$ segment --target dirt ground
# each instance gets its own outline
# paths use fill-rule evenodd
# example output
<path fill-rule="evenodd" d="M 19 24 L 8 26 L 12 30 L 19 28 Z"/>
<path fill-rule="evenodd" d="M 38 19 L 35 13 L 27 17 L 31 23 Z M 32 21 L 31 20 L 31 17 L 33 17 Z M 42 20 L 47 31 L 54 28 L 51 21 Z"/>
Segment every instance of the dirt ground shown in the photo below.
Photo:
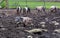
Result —
<path fill-rule="evenodd" d="M 31 12 L 26 14 L 22 12 L 19 14 L 17 14 L 16 9 L 0 9 L 0 38 L 29 38 L 27 36 L 31 35 L 33 38 L 60 38 L 59 34 L 60 36 L 60 33 L 55 34 L 51 34 L 54 33 L 55 28 L 56 29 L 60 29 L 60 15 L 60 10 L 59 10 L 55 13 L 48 12 L 50 11 L 48 10 L 45 12 L 37 12 L 37 10 L 31 10 Z M 16 16 L 21 16 L 19 17 L 23 16 L 32 18 L 33 20 L 32 24 L 34 25 L 28 25 L 24 27 L 24 25 L 20 24 L 17 25 L 14 20 Z M 35 28 L 39 28 L 46 29 L 49 31 L 47 32 L 41 32 L 43 33 L 39 35 L 37 32 L 37 34 L 31 33 L 29 33 L 23 30 L 30 30 Z M 56 26 L 50 22 L 53 21 L 57 21 L 59 24 L 58 26 Z M 43 26 L 39 23 L 44 22 L 45 22 L 45 27 L 41 27 Z M 7 14 L 5 15 L 1 14 L 3 13 Z M 5 30 L 3 29 L 1 28 L 5 28 Z M 7 15 L 7 16 L 6 17 L 6 15 Z"/>

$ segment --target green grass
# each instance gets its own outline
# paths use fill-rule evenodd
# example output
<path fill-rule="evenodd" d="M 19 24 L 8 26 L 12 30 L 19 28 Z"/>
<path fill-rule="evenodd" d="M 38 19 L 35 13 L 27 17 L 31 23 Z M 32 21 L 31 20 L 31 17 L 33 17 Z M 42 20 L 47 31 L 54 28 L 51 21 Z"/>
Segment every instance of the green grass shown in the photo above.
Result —
<path fill-rule="evenodd" d="M 26 2 L 20 2 L 22 1 L 16 2 L 10 2 L 9 0 L 9 8 L 14 8 L 20 5 L 21 7 L 25 7 L 26 6 Z M 31 8 L 35 8 L 37 6 L 44 6 L 44 2 L 27 2 L 27 6 L 29 6 Z M 59 8 L 60 8 L 60 2 L 45 2 L 45 4 L 46 8 L 50 8 L 50 6 L 55 5 Z"/>
<path fill-rule="evenodd" d="M 16 8 L 17 6 L 25 7 L 26 6 L 26 2 L 25 2 L 26 0 L 8 0 L 9 8 Z M 30 2 L 27 2 L 27 6 L 31 8 L 35 8 L 36 6 L 44 6 L 44 2 L 36 2 L 36 0 L 35 0 L 35 3 L 34 0 L 27 0 L 30 1 Z M 54 5 L 57 6 L 58 8 L 60 8 L 60 2 L 45 2 L 45 6 L 46 8 L 50 8 L 50 6 Z M 4 5 L 3 3 L 2 5 Z M 31 1 L 33 1 L 31 2 Z"/>
<path fill-rule="evenodd" d="M 25 7 L 26 5 L 26 0 L 8 0 L 9 8 L 16 8 L 18 6 Z M 44 6 L 44 2 L 40 2 L 36 0 L 28 0 L 27 5 L 27 6 L 31 8 L 35 8 L 37 6 Z M 53 5 L 58 6 L 56 7 L 60 8 L 60 2 L 45 2 L 45 7 L 48 8 L 49 8 Z M 1 5 L 4 7 L 5 5 L 4 1 L 2 4 L 0 4 Z"/>

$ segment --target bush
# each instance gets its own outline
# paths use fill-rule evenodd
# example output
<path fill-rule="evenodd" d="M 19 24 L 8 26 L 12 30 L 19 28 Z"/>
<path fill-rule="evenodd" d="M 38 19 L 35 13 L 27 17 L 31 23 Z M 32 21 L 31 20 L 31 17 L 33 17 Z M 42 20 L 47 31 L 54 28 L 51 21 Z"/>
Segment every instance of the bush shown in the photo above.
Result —
<path fill-rule="evenodd" d="M 5 0 L 1 5 L 2 8 L 5 8 L 6 5 Z"/>

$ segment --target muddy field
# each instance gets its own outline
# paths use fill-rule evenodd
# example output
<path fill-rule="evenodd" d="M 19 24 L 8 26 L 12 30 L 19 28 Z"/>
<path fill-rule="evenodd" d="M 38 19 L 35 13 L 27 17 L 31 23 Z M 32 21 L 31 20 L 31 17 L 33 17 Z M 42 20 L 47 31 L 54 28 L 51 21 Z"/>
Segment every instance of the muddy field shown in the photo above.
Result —
<path fill-rule="evenodd" d="M 33 36 L 32 37 L 33 38 L 60 38 L 60 33 L 58 32 L 54 32 L 54 30 L 59 29 L 60 29 L 60 11 L 59 9 L 56 13 L 52 13 L 48 11 L 50 10 L 46 10 L 46 12 L 39 12 L 38 14 L 37 10 L 31 10 L 31 12 L 26 14 L 22 12 L 19 14 L 17 14 L 16 9 L 0 9 L 0 38 L 28 38 L 28 36 Z M 33 19 L 33 21 L 31 25 L 29 24 L 26 26 L 25 26 L 22 24 L 16 24 L 15 20 L 14 22 L 16 16 L 22 17 L 20 16 L 29 17 Z M 41 29 L 45 29 L 49 31 L 45 32 L 44 30 L 40 32 L 36 33 L 30 33 L 24 30 L 38 29 L 37 28 Z M 56 25 L 50 22 L 55 21 L 59 23 Z M 44 25 L 46 26 L 43 27 L 41 23 L 42 22 L 46 23 Z M 3 14 L 4 13 L 6 14 Z M 31 38 L 31 37 L 30 37 L 30 38 Z"/>

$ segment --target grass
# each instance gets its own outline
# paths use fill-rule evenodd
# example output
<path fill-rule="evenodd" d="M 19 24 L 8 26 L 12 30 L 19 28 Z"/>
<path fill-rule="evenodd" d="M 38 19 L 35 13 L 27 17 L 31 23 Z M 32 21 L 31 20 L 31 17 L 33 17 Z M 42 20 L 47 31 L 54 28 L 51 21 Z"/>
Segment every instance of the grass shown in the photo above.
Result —
<path fill-rule="evenodd" d="M 26 6 L 26 2 L 22 1 L 17 1 L 13 2 L 12 0 L 11 1 L 9 0 L 9 8 L 16 8 L 18 6 L 25 7 Z M 31 8 L 35 8 L 37 6 L 44 6 L 44 2 L 35 2 L 31 1 L 33 2 L 27 2 L 27 6 L 29 6 Z M 46 8 L 50 8 L 50 6 L 55 5 L 59 8 L 60 8 L 60 2 L 45 2 L 45 6 Z"/>

